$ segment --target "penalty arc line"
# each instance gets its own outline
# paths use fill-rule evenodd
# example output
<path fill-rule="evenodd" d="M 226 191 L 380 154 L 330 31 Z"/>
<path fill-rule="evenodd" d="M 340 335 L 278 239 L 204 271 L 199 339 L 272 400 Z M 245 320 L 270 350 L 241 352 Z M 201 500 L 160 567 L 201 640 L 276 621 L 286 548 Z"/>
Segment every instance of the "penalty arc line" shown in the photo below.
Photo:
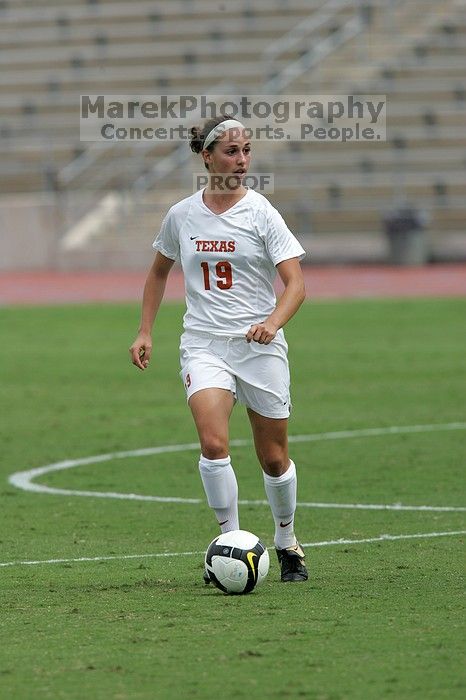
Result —
<path fill-rule="evenodd" d="M 70 460 L 66 460 L 10 475 L 9 483 L 18 488 L 30 492 L 69 496 L 74 496 L 173 503 L 199 504 L 204 502 L 198 498 L 167 497 L 115 492 L 105 492 L 56 488 L 41 484 L 33 483 L 34 479 L 49 473 L 86 465 L 133 457 L 198 450 L 199 443 L 187 443 L 189 444 L 170 445 L 123 451 Z M 306 435 L 289 436 L 289 441 L 299 443 L 366 437 L 458 430 L 466 430 L 466 422 L 453 422 L 444 424 L 430 424 L 407 426 L 396 426 L 338 431 Z M 373 510 L 455 512 L 466 512 L 466 507 L 456 506 L 413 506 L 398 504 L 348 504 L 309 502 L 297 503 L 298 507 Z M 241 500 L 240 505 L 269 505 L 266 500 Z M 230 446 L 244 446 L 252 444 L 251 439 L 237 439 L 230 442 Z"/>
<path fill-rule="evenodd" d="M 138 554 L 101 556 L 93 557 L 61 558 L 57 558 L 45 560 L 22 560 L 6 562 L 0 562 L 0 568 L 16 566 L 31 566 L 51 564 L 58 564 L 115 561 L 150 558 L 158 558 L 205 555 L 205 551 L 198 551 Z M 456 531 L 452 531 L 425 533 L 392 535 L 388 534 L 383 534 L 376 537 L 357 539 L 347 539 L 343 538 L 332 540 L 302 544 L 302 548 L 311 548 L 340 545 L 352 545 L 391 541 L 434 538 L 452 536 L 457 536 L 466 535 L 466 530 L 460 530 Z M 270 547 L 267 549 L 274 549 Z"/>

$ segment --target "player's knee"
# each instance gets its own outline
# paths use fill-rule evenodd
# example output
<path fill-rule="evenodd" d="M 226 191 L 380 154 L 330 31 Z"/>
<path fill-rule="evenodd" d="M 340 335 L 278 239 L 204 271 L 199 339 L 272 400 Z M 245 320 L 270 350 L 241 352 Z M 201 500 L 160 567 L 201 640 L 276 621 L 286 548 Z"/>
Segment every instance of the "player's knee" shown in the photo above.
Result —
<path fill-rule="evenodd" d="M 228 446 L 225 440 L 215 435 L 209 435 L 201 439 L 201 447 L 203 456 L 210 460 L 221 459 L 228 456 Z"/>
<path fill-rule="evenodd" d="M 280 476 L 287 471 L 289 464 L 289 460 L 283 452 L 279 451 L 261 456 L 261 466 L 265 473 L 271 476 L 276 477 Z"/>

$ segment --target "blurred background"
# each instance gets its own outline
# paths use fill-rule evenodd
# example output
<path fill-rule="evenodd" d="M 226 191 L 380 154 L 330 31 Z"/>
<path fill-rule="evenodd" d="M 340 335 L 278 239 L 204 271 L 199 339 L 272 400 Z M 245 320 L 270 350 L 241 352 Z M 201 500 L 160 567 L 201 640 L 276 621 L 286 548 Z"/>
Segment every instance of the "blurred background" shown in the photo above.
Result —
<path fill-rule="evenodd" d="M 254 172 L 275 172 L 275 193 L 268 196 L 308 251 L 313 264 L 343 263 L 422 264 L 466 260 L 466 0 L 133 0 L 0 0 L 0 194 L 0 270 L 143 270 L 152 260 L 151 243 L 170 204 L 192 193 L 192 172 L 199 169 L 199 161 L 186 143 L 81 143 L 79 135 L 79 94 L 214 94 L 213 86 L 227 84 L 232 94 L 320 95 L 327 94 L 387 94 L 387 141 L 374 143 L 254 143 Z"/>

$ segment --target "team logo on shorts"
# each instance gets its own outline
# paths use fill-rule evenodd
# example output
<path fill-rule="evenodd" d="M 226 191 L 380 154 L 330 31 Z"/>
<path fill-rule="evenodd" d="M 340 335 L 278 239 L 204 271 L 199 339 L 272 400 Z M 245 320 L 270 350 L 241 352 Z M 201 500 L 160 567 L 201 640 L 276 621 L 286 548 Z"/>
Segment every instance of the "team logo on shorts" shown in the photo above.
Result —
<path fill-rule="evenodd" d="M 185 381 L 185 387 L 187 391 L 191 385 L 191 378 L 189 372 L 186 376 Z"/>

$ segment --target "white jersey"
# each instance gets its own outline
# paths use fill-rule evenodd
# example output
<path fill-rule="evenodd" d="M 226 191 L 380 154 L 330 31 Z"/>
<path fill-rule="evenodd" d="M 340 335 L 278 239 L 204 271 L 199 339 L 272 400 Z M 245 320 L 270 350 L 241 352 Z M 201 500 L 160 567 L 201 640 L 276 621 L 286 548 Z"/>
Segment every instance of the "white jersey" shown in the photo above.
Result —
<path fill-rule="evenodd" d="M 171 207 L 162 223 L 161 230 L 152 246 L 166 257 L 180 262 L 184 274 L 187 307 L 184 319 L 184 330 L 203 332 L 221 336 L 241 336 L 246 334 L 252 324 L 264 321 L 272 312 L 277 304 L 273 286 L 277 264 L 291 258 L 302 258 L 305 252 L 278 212 L 266 198 L 249 188 L 244 197 L 222 214 L 214 214 L 203 202 L 202 191 L 197 192 Z"/>

